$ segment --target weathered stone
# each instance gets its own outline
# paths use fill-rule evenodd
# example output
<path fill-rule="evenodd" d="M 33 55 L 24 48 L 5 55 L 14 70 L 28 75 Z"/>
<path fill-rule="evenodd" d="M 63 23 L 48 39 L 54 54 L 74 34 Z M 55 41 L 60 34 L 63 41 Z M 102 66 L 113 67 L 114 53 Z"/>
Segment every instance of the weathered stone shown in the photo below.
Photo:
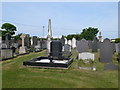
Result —
<path fill-rule="evenodd" d="M 89 48 L 88 43 L 89 42 L 84 39 L 83 39 L 79 41 L 77 41 L 77 50 L 79 53 L 86 52 L 87 52 Z"/>
<path fill-rule="evenodd" d="M 103 62 L 108 63 L 112 62 L 113 48 L 112 49 L 113 46 L 109 39 L 107 38 L 101 43 L 100 48 L 100 62 Z"/>
<path fill-rule="evenodd" d="M 72 47 L 73 49 L 76 48 L 76 39 L 74 38 L 72 38 Z"/>
<path fill-rule="evenodd" d="M 87 60 L 90 59 L 94 61 L 94 54 L 87 52 L 82 52 L 84 53 L 79 53 L 78 59 L 86 60 L 87 58 Z"/>

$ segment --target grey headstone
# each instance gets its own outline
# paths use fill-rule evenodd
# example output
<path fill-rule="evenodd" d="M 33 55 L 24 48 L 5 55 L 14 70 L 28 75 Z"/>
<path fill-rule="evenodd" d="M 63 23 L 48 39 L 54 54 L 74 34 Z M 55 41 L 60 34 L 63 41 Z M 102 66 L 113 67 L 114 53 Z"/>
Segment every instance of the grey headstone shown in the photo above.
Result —
<path fill-rule="evenodd" d="M 88 43 L 89 42 L 84 39 L 83 39 L 79 41 L 77 41 L 77 50 L 79 53 L 86 52 L 87 52 L 89 48 Z"/>
<path fill-rule="evenodd" d="M 97 52 L 98 50 L 98 45 L 97 47 L 98 43 L 96 42 L 98 42 L 96 37 L 95 37 L 92 43 L 92 52 Z"/>
<path fill-rule="evenodd" d="M 100 48 L 100 62 L 103 62 L 108 63 L 112 62 L 113 48 L 112 49 L 113 46 L 109 39 L 107 38 L 101 43 Z"/>
<path fill-rule="evenodd" d="M 92 49 L 92 41 L 90 40 L 88 40 L 88 43 L 89 49 Z"/>
<path fill-rule="evenodd" d="M 115 47 L 115 43 L 112 43 L 113 54 L 114 54 L 116 50 Z"/>
<path fill-rule="evenodd" d="M 30 35 L 28 34 L 26 34 L 25 41 L 25 46 L 30 47 Z"/>
<path fill-rule="evenodd" d="M 120 51 L 120 43 L 116 43 L 115 46 L 116 52 L 119 53 Z"/>
<path fill-rule="evenodd" d="M 64 47 L 64 51 L 66 52 L 70 52 L 71 50 L 71 46 L 69 44 L 65 44 Z"/>

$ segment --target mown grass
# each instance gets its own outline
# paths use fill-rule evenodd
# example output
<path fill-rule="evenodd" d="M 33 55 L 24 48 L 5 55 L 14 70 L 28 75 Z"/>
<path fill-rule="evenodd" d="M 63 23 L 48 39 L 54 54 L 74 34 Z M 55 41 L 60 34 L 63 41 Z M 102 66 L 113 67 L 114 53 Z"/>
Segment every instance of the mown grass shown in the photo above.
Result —
<path fill-rule="evenodd" d="M 76 60 L 77 54 L 77 53 L 74 49 L 72 52 L 72 56 L 70 57 L 74 58 L 74 61 L 71 66 L 68 70 L 56 69 L 47 69 L 35 68 L 27 67 L 23 66 L 23 61 L 26 61 L 36 57 L 45 55 L 45 51 L 44 51 L 37 53 L 31 53 L 29 54 L 16 57 L 16 58 L 5 61 L 2 62 L 2 87 L 5 88 L 118 88 L 118 71 L 104 71 L 103 66 L 105 65 L 102 63 L 98 62 L 99 53 L 95 53 L 96 64 L 95 62 L 95 64 L 97 68 L 97 71 L 83 70 L 78 69 L 78 60 Z"/>

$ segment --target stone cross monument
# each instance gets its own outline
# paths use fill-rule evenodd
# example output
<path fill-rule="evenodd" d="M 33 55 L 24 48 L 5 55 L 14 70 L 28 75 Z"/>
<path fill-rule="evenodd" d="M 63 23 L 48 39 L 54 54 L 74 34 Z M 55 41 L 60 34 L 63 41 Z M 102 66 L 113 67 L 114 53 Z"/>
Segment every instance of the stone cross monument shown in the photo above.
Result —
<path fill-rule="evenodd" d="M 23 33 L 20 37 L 22 40 L 22 45 L 19 50 L 19 54 L 21 54 L 26 53 L 27 49 L 26 51 L 25 43 L 25 39 L 26 35 L 24 34 Z"/>

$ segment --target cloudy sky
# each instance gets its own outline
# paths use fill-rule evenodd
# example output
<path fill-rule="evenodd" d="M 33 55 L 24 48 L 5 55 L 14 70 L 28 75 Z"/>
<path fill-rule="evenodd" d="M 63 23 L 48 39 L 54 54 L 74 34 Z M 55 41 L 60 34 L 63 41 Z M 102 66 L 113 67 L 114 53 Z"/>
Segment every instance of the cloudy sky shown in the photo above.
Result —
<path fill-rule="evenodd" d="M 2 20 L 1 24 L 6 22 L 9 23 L 14 24 L 17 28 L 16 34 L 20 33 L 24 33 L 29 34 L 32 36 L 36 36 L 43 37 L 43 26 L 45 26 L 44 32 L 44 36 L 48 35 L 47 34 L 48 28 L 48 19 L 51 19 L 52 23 L 52 28 L 53 36 L 58 36 L 71 34 L 80 33 L 84 28 L 93 27 L 97 28 L 102 32 L 102 36 L 105 38 L 117 38 L 118 36 L 118 3 L 116 2 L 3 2 L 2 5 Z"/>

